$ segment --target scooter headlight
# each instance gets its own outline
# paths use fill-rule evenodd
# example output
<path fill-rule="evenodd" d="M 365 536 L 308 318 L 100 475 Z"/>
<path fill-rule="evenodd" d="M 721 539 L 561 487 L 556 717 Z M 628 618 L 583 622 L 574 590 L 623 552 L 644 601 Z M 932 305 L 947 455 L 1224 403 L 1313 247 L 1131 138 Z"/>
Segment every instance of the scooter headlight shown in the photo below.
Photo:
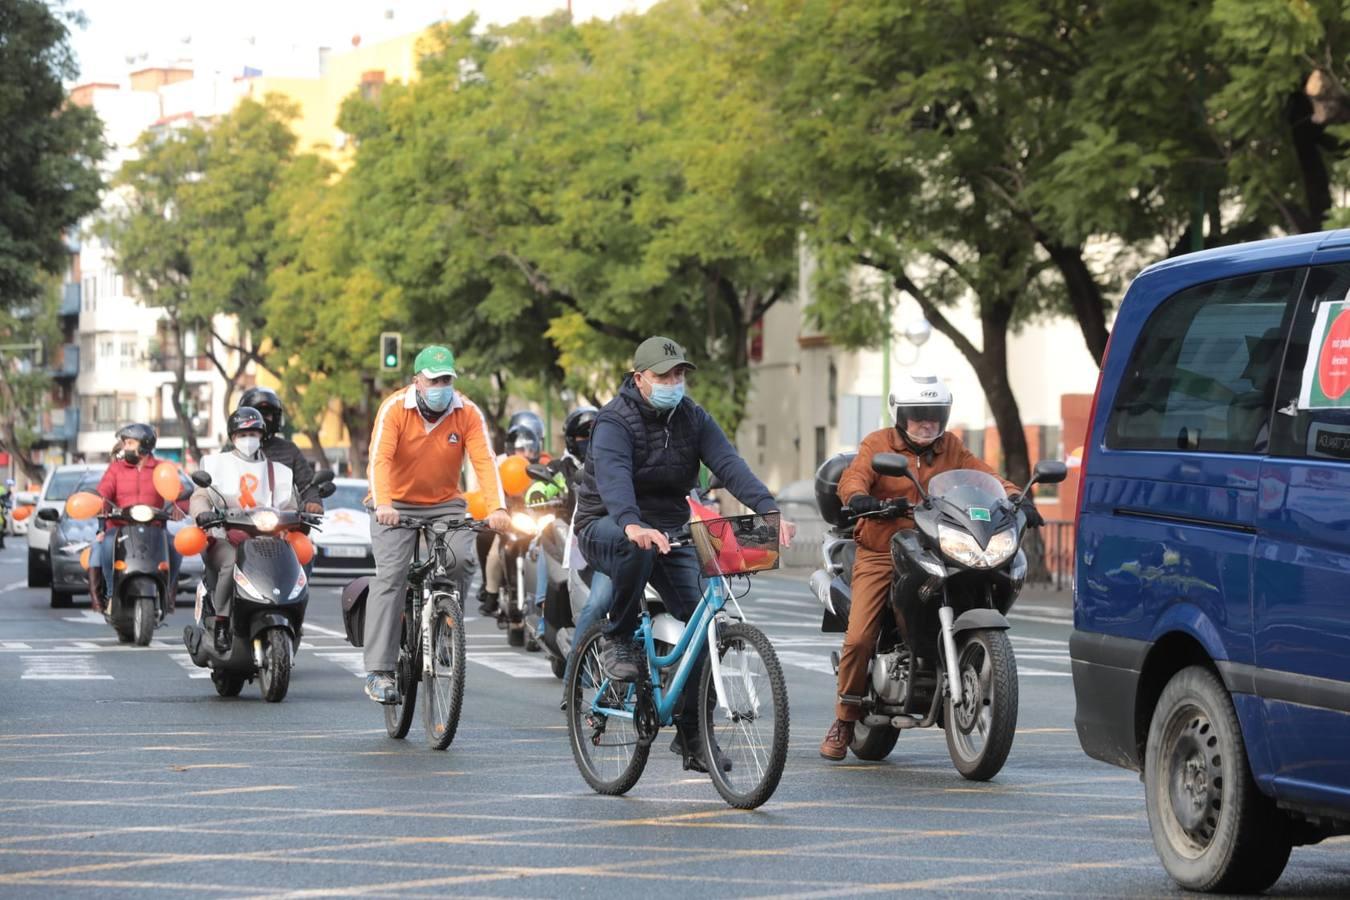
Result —
<path fill-rule="evenodd" d="M 961 564 L 971 568 L 995 568 L 1008 560 L 1016 550 L 1016 543 L 1011 529 L 997 533 L 991 538 L 987 547 L 982 549 L 972 535 L 961 530 L 940 525 L 938 531 L 940 549 L 945 556 Z"/>
<path fill-rule="evenodd" d="M 273 531 L 278 527 L 279 521 L 279 517 L 275 511 L 268 509 L 261 509 L 251 513 L 250 518 L 253 525 L 259 530 L 265 532 L 269 532 Z"/>
<path fill-rule="evenodd" d="M 305 588 L 307 584 L 306 577 L 302 569 L 299 575 L 294 586 L 291 591 L 288 600 L 295 600 Z"/>
<path fill-rule="evenodd" d="M 247 596 L 259 602 L 270 602 L 270 598 L 264 596 L 260 590 L 256 588 L 248 577 L 237 567 L 235 567 L 233 579 L 237 587 Z"/>
<path fill-rule="evenodd" d="M 516 512 L 511 517 L 511 523 L 513 528 L 517 531 L 525 535 L 533 535 L 538 532 L 539 526 L 533 518 L 524 512 Z"/>
<path fill-rule="evenodd" d="M 155 511 L 151 506 L 143 504 L 139 504 L 131 507 L 129 513 L 132 520 L 141 523 L 147 523 L 153 521 L 155 515 Z"/>

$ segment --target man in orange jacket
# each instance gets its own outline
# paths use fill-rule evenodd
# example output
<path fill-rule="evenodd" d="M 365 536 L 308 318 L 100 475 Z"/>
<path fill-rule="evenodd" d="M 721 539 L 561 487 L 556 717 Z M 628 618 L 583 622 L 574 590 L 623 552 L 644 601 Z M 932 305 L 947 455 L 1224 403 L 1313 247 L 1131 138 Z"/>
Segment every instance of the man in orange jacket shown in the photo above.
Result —
<path fill-rule="evenodd" d="M 397 701 L 394 678 L 408 570 L 419 533 L 398 526 L 401 512 L 420 518 L 465 518 L 467 506 L 460 488 L 460 475 L 466 452 L 475 472 L 481 492 L 496 505 L 486 522 L 492 529 L 505 530 L 510 526 L 486 423 L 477 405 L 454 390 L 455 360 L 449 348 L 430 345 L 415 357 L 413 383 L 395 392 L 382 403 L 375 419 L 369 454 L 370 505 L 375 511 L 370 535 L 377 569 L 367 602 L 364 630 L 364 660 L 367 671 L 366 694 L 377 702 L 389 704 Z M 474 534 L 468 530 L 453 532 L 450 538 L 462 600 L 466 595 L 474 557 Z"/>

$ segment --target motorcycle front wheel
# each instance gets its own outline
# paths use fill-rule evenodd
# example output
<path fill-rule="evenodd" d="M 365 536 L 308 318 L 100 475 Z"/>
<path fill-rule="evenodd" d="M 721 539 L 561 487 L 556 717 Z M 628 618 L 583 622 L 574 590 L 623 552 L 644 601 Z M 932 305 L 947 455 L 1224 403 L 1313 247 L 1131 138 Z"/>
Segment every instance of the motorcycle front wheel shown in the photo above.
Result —
<path fill-rule="evenodd" d="M 944 726 L 949 754 L 957 770 L 967 779 L 981 781 L 994 777 L 1005 764 L 1014 739 L 1018 714 L 1018 685 L 1015 655 L 1005 631 L 985 629 L 967 632 L 960 636 L 957 653 L 962 702 L 954 706 L 949 695 L 945 703 Z"/>
<path fill-rule="evenodd" d="M 281 629 L 276 628 L 266 631 L 262 656 L 262 667 L 259 680 L 261 692 L 264 700 L 273 703 L 280 702 L 287 695 L 293 660 L 291 636 Z"/>

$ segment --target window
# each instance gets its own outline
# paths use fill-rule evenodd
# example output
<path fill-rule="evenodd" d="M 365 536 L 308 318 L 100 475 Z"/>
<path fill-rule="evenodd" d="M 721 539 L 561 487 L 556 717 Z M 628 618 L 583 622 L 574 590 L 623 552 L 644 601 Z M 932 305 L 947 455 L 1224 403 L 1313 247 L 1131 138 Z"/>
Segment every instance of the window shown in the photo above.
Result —
<path fill-rule="evenodd" d="M 1289 316 L 1303 278 L 1303 269 L 1263 273 L 1195 286 L 1170 298 L 1149 318 L 1123 379 L 1107 430 L 1107 445 L 1116 449 L 1171 450 L 1225 453 L 1249 453 L 1265 451 L 1274 386 Z"/>
<path fill-rule="evenodd" d="M 100 359 L 111 360 L 115 352 L 115 341 L 110 338 L 99 339 L 99 355 Z"/>
<path fill-rule="evenodd" d="M 828 371 L 828 426 L 832 428 L 838 427 L 838 372 L 835 363 L 831 360 Z"/>
<path fill-rule="evenodd" d="M 826 427 L 815 427 L 815 467 L 818 469 L 824 462 L 826 458 L 827 432 Z"/>
<path fill-rule="evenodd" d="M 843 395 L 840 405 L 840 442 L 846 446 L 857 446 L 865 436 L 878 428 L 880 419 L 882 397 L 873 395 Z"/>
<path fill-rule="evenodd" d="M 1064 450 L 1061 444 L 1061 430 L 1059 426 L 1051 425 L 1038 426 L 1038 451 L 1036 457 L 1031 461 L 1033 465 L 1040 460 L 1064 460 Z M 1041 498 L 1054 498 L 1059 496 L 1059 484 L 1042 483 L 1036 486 L 1036 495 Z"/>
<path fill-rule="evenodd" d="M 1350 393 L 1344 384 L 1345 362 L 1335 362 L 1331 351 L 1348 338 L 1342 331 L 1350 321 L 1336 327 L 1340 316 L 1350 315 L 1342 305 L 1350 292 L 1350 265 L 1334 265 L 1310 269 L 1304 296 L 1293 324 L 1278 392 L 1275 398 L 1270 445 L 1272 455 L 1350 460 Z M 1307 396 L 1303 396 L 1306 365 L 1319 310 L 1327 307 L 1317 346 L 1310 350 L 1317 356 L 1309 380 Z"/>

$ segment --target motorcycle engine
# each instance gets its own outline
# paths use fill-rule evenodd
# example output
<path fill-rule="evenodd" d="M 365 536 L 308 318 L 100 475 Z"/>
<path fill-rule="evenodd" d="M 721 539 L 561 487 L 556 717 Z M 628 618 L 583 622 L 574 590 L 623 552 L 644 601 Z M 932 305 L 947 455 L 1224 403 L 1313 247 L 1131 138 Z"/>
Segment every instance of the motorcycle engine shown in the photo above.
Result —
<path fill-rule="evenodd" d="M 898 648 L 889 652 L 879 654 L 874 658 L 871 675 L 872 686 L 879 703 L 891 706 L 903 706 L 907 699 L 908 691 L 908 675 L 909 667 L 907 651 Z"/>

